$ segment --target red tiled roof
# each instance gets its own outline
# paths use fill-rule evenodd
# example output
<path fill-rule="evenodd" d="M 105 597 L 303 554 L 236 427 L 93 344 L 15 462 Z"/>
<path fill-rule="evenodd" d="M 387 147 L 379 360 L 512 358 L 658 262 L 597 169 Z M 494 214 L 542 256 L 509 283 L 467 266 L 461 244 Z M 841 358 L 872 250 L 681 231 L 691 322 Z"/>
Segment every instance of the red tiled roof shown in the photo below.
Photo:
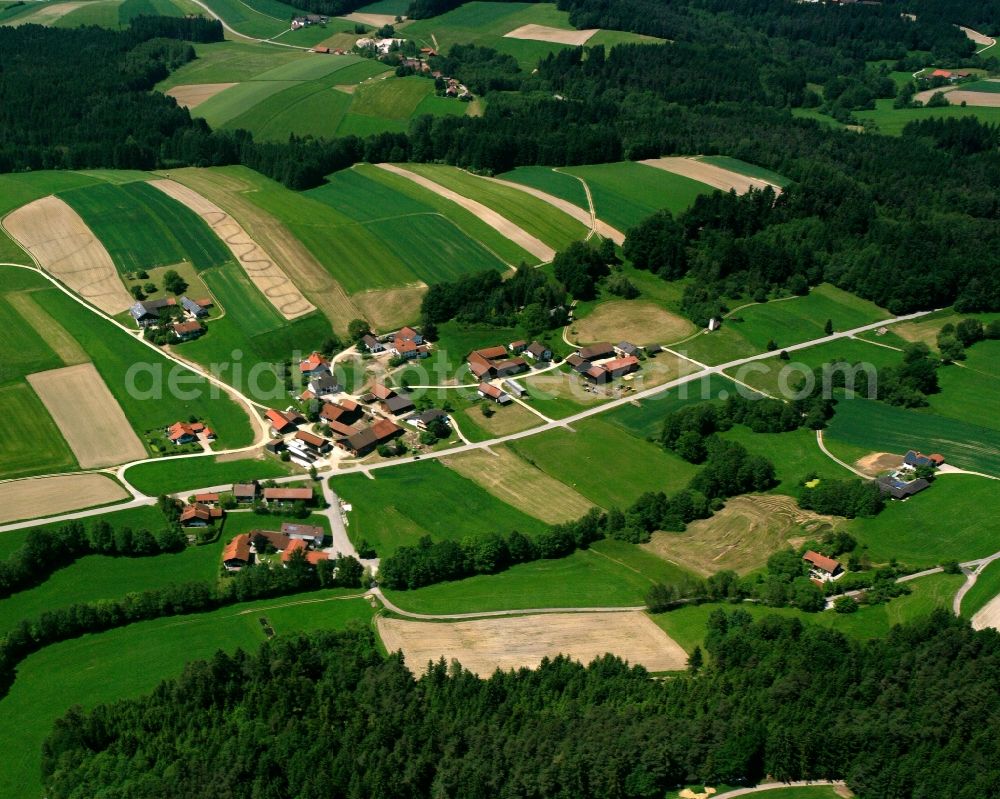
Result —
<path fill-rule="evenodd" d="M 257 486 L 251 482 L 247 484 L 234 484 L 232 491 L 233 491 L 234 496 L 255 496 L 257 492 Z"/>
<path fill-rule="evenodd" d="M 219 500 L 219 493 L 201 493 L 194 496 L 195 503 L 217 503 Z"/>
<path fill-rule="evenodd" d="M 281 561 L 286 564 L 292 557 L 295 552 L 307 550 L 307 546 L 305 541 L 300 539 L 296 539 L 290 541 L 281 554 Z"/>
<path fill-rule="evenodd" d="M 312 371 L 320 367 L 328 367 L 329 363 L 319 352 L 314 352 L 307 358 L 300 362 L 300 372 L 307 372 Z"/>
<path fill-rule="evenodd" d="M 240 534 L 231 540 L 224 549 L 222 557 L 223 562 L 234 560 L 241 560 L 245 562 L 249 560 L 250 550 L 250 538 L 249 534 Z"/>
<path fill-rule="evenodd" d="M 187 322 L 177 323 L 173 325 L 173 329 L 176 334 L 181 335 L 201 331 L 201 324 L 196 321 L 189 321 Z"/>
<path fill-rule="evenodd" d="M 323 561 L 329 560 L 329 557 L 326 552 L 320 551 L 307 551 L 306 556 L 307 562 L 314 566 Z"/>
<path fill-rule="evenodd" d="M 392 389 L 380 383 L 377 383 L 372 386 L 371 392 L 378 400 L 385 400 L 392 396 L 395 396 L 396 392 Z"/>
<path fill-rule="evenodd" d="M 611 372 L 622 369 L 626 369 L 639 364 L 639 361 L 637 357 L 633 356 L 627 356 L 627 357 L 616 359 L 602 364 L 601 368 L 605 369 L 606 371 Z"/>
<path fill-rule="evenodd" d="M 488 383 L 481 383 L 478 388 L 478 391 L 488 397 L 495 399 L 499 399 L 504 393 L 501 389 Z"/>
<path fill-rule="evenodd" d="M 299 398 L 300 400 L 307 401 L 315 398 L 316 395 L 310 390 L 306 389 L 307 390 L 303 391 Z"/>
<path fill-rule="evenodd" d="M 397 338 L 401 338 L 403 339 L 410 340 L 414 339 L 419 336 L 418 332 L 411 327 L 406 326 L 399 330 L 397 334 Z"/>
<path fill-rule="evenodd" d="M 809 550 L 803 556 L 803 560 L 807 561 L 818 569 L 831 574 L 840 567 L 839 562 L 833 559 L 811 550 Z"/>
<path fill-rule="evenodd" d="M 306 431 L 297 431 L 294 438 L 305 442 L 305 443 L 315 447 L 321 447 L 328 443 L 326 439 L 315 435 Z"/>
<path fill-rule="evenodd" d="M 344 436 L 349 436 L 354 434 L 357 430 L 351 426 L 334 420 L 328 422 L 328 425 L 334 433 Z"/>
<path fill-rule="evenodd" d="M 349 399 L 344 398 L 338 403 L 341 408 L 348 412 L 353 412 L 357 410 L 360 406 L 356 401 Z"/>
<path fill-rule="evenodd" d="M 213 300 L 209 298 L 202 298 L 194 301 L 199 307 L 205 308 L 214 306 Z"/>
<path fill-rule="evenodd" d="M 310 500 L 314 497 L 312 488 L 307 487 L 305 488 L 268 488 L 264 489 L 264 500 Z"/>
<path fill-rule="evenodd" d="M 507 350 L 505 346 L 497 345 L 499 346 L 490 347 L 477 350 L 474 352 L 483 358 L 490 360 L 507 357 Z"/>
<path fill-rule="evenodd" d="M 372 425 L 371 429 L 380 440 L 390 437 L 400 431 L 400 428 L 390 420 L 386 419 L 380 419 Z"/>
<path fill-rule="evenodd" d="M 947 78 L 951 77 L 953 73 L 947 70 L 941 69 L 935 69 L 931 74 L 932 77 L 942 77 Z"/>
<path fill-rule="evenodd" d="M 272 409 L 267 409 L 266 416 L 274 428 L 280 432 L 295 424 L 297 419 L 302 418 L 297 414 L 286 413 Z"/>

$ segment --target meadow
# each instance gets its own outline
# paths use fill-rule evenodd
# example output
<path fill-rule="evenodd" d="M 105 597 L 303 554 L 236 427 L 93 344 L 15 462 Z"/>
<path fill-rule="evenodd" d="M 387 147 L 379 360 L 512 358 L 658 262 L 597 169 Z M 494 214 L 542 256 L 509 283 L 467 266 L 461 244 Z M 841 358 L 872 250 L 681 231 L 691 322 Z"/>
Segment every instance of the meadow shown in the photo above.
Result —
<path fill-rule="evenodd" d="M 237 650 L 254 651 L 265 639 L 259 619 L 264 616 L 278 635 L 324 629 L 343 629 L 353 625 L 368 626 L 373 612 L 368 603 L 344 590 L 327 590 L 228 607 L 209 613 L 159 619 L 52 645 L 26 659 L 18 668 L 17 678 L 8 695 L 0 701 L 0 738 L 8 755 L 5 766 L 0 772 L 0 794 L 11 799 L 34 799 L 42 793 L 39 780 L 42 743 L 50 733 L 54 722 L 76 704 L 85 708 L 151 692 L 162 680 L 179 675 L 185 664 L 195 659 L 209 659 L 220 650 L 231 654 Z"/>
<path fill-rule="evenodd" d="M 826 437 L 872 451 L 882 451 L 903 454 L 909 449 L 918 449 L 924 452 L 940 452 L 950 464 L 966 469 L 1000 476 L 1000 432 L 965 420 L 947 418 L 925 410 L 913 410 L 888 405 L 880 402 L 858 398 L 838 402 L 834 418 L 830 422 Z"/>
<path fill-rule="evenodd" d="M 4 437 L 4 444 L 0 454 L 0 478 L 6 479 L 73 470 L 77 469 L 77 461 L 52 418 L 30 386 L 22 380 L 0 386 L 0 411 L 5 418 L 19 420 Z"/>
<path fill-rule="evenodd" d="M 495 610 L 564 607 L 642 606 L 646 592 L 656 582 L 675 582 L 688 574 L 683 570 L 630 544 L 612 540 L 595 542 L 589 549 L 577 551 L 565 558 L 535 561 L 518 565 L 496 575 L 479 575 L 458 581 L 442 583 L 411 591 L 386 591 L 386 596 L 401 609 L 421 613 L 457 613 Z"/>
<path fill-rule="evenodd" d="M 288 30 L 290 18 L 301 12 L 292 6 L 273 0 L 254 0 L 254 5 L 235 0 L 206 0 L 206 4 L 226 23 L 240 33 L 255 38 L 272 38 Z"/>
<path fill-rule="evenodd" d="M 976 582 L 964 597 L 961 606 L 961 615 L 968 620 L 993 599 L 1000 594 L 1000 561 L 994 561 L 985 568 L 977 578 Z"/>
<path fill-rule="evenodd" d="M 206 487 L 279 477 L 288 475 L 292 470 L 276 458 L 229 460 L 219 461 L 218 456 L 199 457 L 190 458 L 166 458 L 154 462 L 140 464 L 129 469 L 125 475 L 126 481 L 142 492 L 153 496 L 191 490 Z"/>
<path fill-rule="evenodd" d="M 701 156 L 697 160 L 753 178 L 758 178 L 782 187 L 790 182 L 788 178 L 772 170 L 728 156 L 714 155 L 716 156 Z"/>
<path fill-rule="evenodd" d="M 435 97 L 435 82 L 429 78 L 413 75 L 401 78 L 391 77 L 358 85 L 350 99 L 350 105 L 337 130 L 339 136 L 352 135 L 365 136 L 382 132 L 405 132 L 412 118 L 427 113 L 434 115 L 465 115 L 468 104 L 446 99 L 438 103 L 427 102 Z"/>
<path fill-rule="evenodd" d="M 698 468 L 658 446 L 636 438 L 604 420 L 592 418 L 574 424 L 575 433 L 560 428 L 507 444 L 513 451 L 551 476 L 567 484 L 596 504 L 604 508 L 629 506 L 645 491 L 662 491 L 672 493 L 686 486 Z"/>
<path fill-rule="evenodd" d="M 690 206 L 698 195 L 711 193 L 715 190 L 703 183 L 649 166 L 633 162 L 561 167 L 558 171 L 584 179 L 590 188 L 597 217 L 624 232 L 660 209 L 667 209 L 676 215 Z"/>
<path fill-rule="evenodd" d="M 405 169 L 423 176 L 462 195 L 484 204 L 558 251 L 566 248 L 571 242 L 585 238 L 589 231 L 586 227 L 563 212 L 539 199 L 516 189 L 483 179 L 454 167 L 426 164 L 406 164 Z"/>
<path fill-rule="evenodd" d="M 517 183 L 543 191 L 572 203 L 585 210 L 590 210 L 583 184 L 576 178 L 552 168 L 541 166 L 524 166 L 496 176 L 501 179 Z"/>
<path fill-rule="evenodd" d="M 144 181 L 117 184 L 101 183 L 65 192 L 58 195 L 79 214 L 108 251 L 121 273 L 132 273 L 140 270 L 190 261 L 199 271 L 231 260 L 231 254 L 224 244 L 196 214 Z"/>
<path fill-rule="evenodd" d="M 986 427 L 1000 432 L 1000 374 L 995 373 L 999 361 L 994 359 L 999 341 L 989 341 L 975 346 L 968 351 L 975 359 L 974 363 L 942 367 L 938 371 L 940 392 L 928 397 L 930 408 L 936 414 L 960 421 L 973 420 Z M 976 348 L 984 348 L 977 353 Z"/>
<path fill-rule="evenodd" d="M 348 532 L 356 545 L 364 539 L 374 546 L 379 557 L 386 557 L 402 546 L 414 546 L 425 534 L 436 540 L 474 538 L 495 532 L 503 534 L 516 530 L 530 536 L 542 532 L 547 527 L 543 522 L 504 503 L 472 481 L 435 461 L 425 461 L 377 471 L 374 481 L 360 473 L 331 478 L 331 485 L 340 498 L 354 506 L 349 518 Z"/>
<path fill-rule="evenodd" d="M 773 463 L 779 484 L 774 488 L 773 492 L 797 496 L 799 492 L 799 482 L 802 477 L 814 472 L 822 478 L 835 479 L 847 479 L 853 476 L 824 454 L 818 447 L 815 431 L 805 428 L 783 433 L 755 433 L 745 426 L 739 425 L 720 435 L 725 438 L 739 443 L 752 453 L 766 458 Z"/>
<path fill-rule="evenodd" d="M 157 90 L 163 92 L 174 86 L 205 83 L 236 83 L 249 80 L 267 71 L 287 63 L 297 63 L 313 59 L 312 55 L 290 48 L 268 46 L 237 40 L 228 40 L 223 42 L 193 44 L 197 58 L 180 67 L 156 86 Z"/>
<path fill-rule="evenodd" d="M 909 122 L 932 118 L 955 119 L 974 117 L 987 124 L 995 124 L 1000 122 L 1000 108 L 952 105 L 941 107 L 902 109 L 894 109 L 892 99 L 875 100 L 876 107 L 874 110 L 853 112 L 856 117 L 864 123 L 874 123 L 881 134 L 893 136 L 902 135 L 903 129 Z"/>

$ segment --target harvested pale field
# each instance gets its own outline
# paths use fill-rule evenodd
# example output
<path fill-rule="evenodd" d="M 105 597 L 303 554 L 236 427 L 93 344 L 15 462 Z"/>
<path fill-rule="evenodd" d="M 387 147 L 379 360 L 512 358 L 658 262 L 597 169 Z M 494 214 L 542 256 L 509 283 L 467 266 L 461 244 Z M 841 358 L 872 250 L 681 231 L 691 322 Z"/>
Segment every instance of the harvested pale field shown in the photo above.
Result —
<path fill-rule="evenodd" d="M 37 478 L 31 478 L 0 483 L 0 524 L 45 516 L 50 516 L 109 503 L 128 498 L 129 494 L 122 486 L 108 476 L 100 474 L 76 474 Z"/>
<path fill-rule="evenodd" d="M 728 500 L 724 508 L 710 518 L 691 522 L 684 533 L 656 532 L 649 543 L 641 545 L 643 549 L 702 576 L 707 576 L 722 570 L 732 570 L 742 575 L 764 565 L 771 554 L 790 545 L 796 547 L 809 538 L 816 538 L 832 528 L 840 520 L 800 509 L 792 498 L 778 495 L 745 495 Z"/>
<path fill-rule="evenodd" d="M 903 463 L 903 457 L 892 453 L 876 452 L 859 459 L 855 463 L 855 467 L 860 471 L 870 476 L 874 477 L 879 475 L 886 471 L 897 468 Z"/>
<path fill-rule="evenodd" d="M 362 316 L 342 287 L 304 245 L 278 220 L 245 197 L 245 193 L 253 191 L 254 187 L 244 181 L 225 173 L 190 168 L 170 172 L 172 177 L 228 211 L 268 253 L 272 253 L 293 281 L 326 316 L 337 330 L 345 332 L 349 321 Z"/>
<path fill-rule="evenodd" d="M 195 191 L 172 180 L 154 180 L 149 183 L 183 204 L 202 218 L 228 247 L 254 284 L 284 317 L 290 320 L 314 311 L 315 307 L 293 283 L 283 269 L 270 254 L 261 247 L 232 216 Z"/>
<path fill-rule="evenodd" d="M 345 19 L 379 28 L 386 25 L 393 25 L 398 24 L 394 15 L 386 14 L 378 14 L 354 12 L 341 17 Z"/>
<path fill-rule="evenodd" d="M 547 523 L 556 524 L 577 519 L 593 506 L 591 502 L 568 486 L 527 463 L 505 447 L 496 447 L 489 451 L 478 450 L 462 453 L 449 458 L 442 459 L 441 463 L 476 483 L 501 500 Z"/>
<path fill-rule="evenodd" d="M 683 649 L 656 625 L 644 612 L 635 611 L 601 613 L 556 613 L 540 615 L 483 619 L 450 623 L 432 623 L 380 617 L 377 622 L 379 634 L 390 653 L 402 649 L 409 668 L 416 673 L 422 672 L 428 663 L 444 657 L 446 661 L 457 660 L 466 668 L 485 678 L 498 668 L 505 670 L 537 667 L 543 658 L 563 654 L 585 664 L 609 652 L 655 672 L 685 669 L 687 656 Z"/>
<path fill-rule="evenodd" d="M 391 164 L 382 163 L 375 166 L 405 178 L 440 196 L 453 202 L 470 212 L 504 236 L 543 262 L 552 261 L 556 252 L 550 247 L 492 209 L 470 198 L 466 197 L 427 178 Z"/>
<path fill-rule="evenodd" d="M 66 366 L 81 364 L 89 361 L 89 356 L 63 326 L 33 299 L 32 292 L 6 293 L 5 298 L 17 312 L 47 343 Z"/>
<path fill-rule="evenodd" d="M 946 94 L 945 97 L 951 105 L 961 105 L 964 101 L 967 106 L 982 107 L 1000 107 L 1000 92 L 982 92 L 970 91 L 959 89 L 954 89 Z"/>
<path fill-rule="evenodd" d="M 971 622 L 974 629 L 979 630 L 987 628 L 992 628 L 1000 630 L 1000 594 L 991 600 L 982 608 L 973 615 Z"/>
<path fill-rule="evenodd" d="M 692 158 L 682 157 L 665 157 L 640 161 L 640 163 L 689 178 L 726 192 L 734 189 L 739 194 L 744 194 L 752 188 L 762 189 L 769 185 L 778 195 L 782 191 L 781 187 L 758 178 L 754 178 L 704 162 Z"/>
<path fill-rule="evenodd" d="M 989 46 L 994 44 L 995 40 L 991 37 L 964 26 L 958 26 L 967 37 L 974 42 L 979 45 Z"/>
<path fill-rule="evenodd" d="M 672 342 L 691 334 L 696 329 L 690 321 L 670 312 L 651 302 L 639 300 L 615 300 L 598 305 L 590 314 L 573 322 L 571 338 L 583 344 L 607 341 L 615 344 L 624 340 L 639 345 Z"/>
<path fill-rule="evenodd" d="M 946 87 L 939 87 L 918 92 L 913 95 L 913 100 L 926 104 L 935 94 L 942 93 L 946 95 L 956 89 L 952 86 L 948 86 Z"/>
<path fill-rule="evenodd" d="M 563 44 L 574 46 L 582 46 L 593 36 L 598 33 L 600 29 L 567 30 L 536 24 L 526 24 L 505 34 L 505 38 L 521 39 Z"/>
<path fill-rule="evenodd" d="M 92 363 L 87 363 L 28 375 L 27 380 L 40 398 L 66 440 L 82 468 L 96 468 L 124 463 L 145 458 L 147 454 L 145 448 L 132 429 L 123 411 Z"/>
<path fill-rule="evenodd" d="M 487 177 L 484 179 L 527 193 L 555 207 L 590 228 L 603 238 L 609 238 L 616 244 L 620 246 L 624 243 L 625 234 L 600 220 L 594 218 L 591 213 L 568 201 L 533 187 L 523 184 L 492 177 Z"/>
<path fill-rule="evenodd" d="M 203 84 L 180 85 L 168 89 L 165 94 L 174 98 L 180 106 L 192 109 L 219 93 L 238 84 L 236 83 L 207 83 Z"/>
<path fill-rule="evenodd" d="M 87 4 L 87 2 L 72 2 L 56 3 L 41 6 L 35 11 L 10 23 L 4 23 L 15 27 L 27 24 L 50 25 L 69 13 Z"/>
<path fill-rule="evenodd" d="M 128 309 L 134 301 L 121 283 L 111 256 L 77 213 L 66 203 L 53 195 L 35 201 L 12 212 L 3 221 L 4 228 L 35 260 L 39 266 L 59 280 L 81 297 L 108 314 L 114 315 Z"/>
<path fill-rule="evenodd" d="M 421 301 L 428 288 L 426 284 L 421 283 L 416 285 L 390 289 L 365 291 L 352 295 L 351 299 L 361 312 L 361 318 L 366 319 L 377 330 L 389 330 L 397 328 L 419 317 Z"/>
<path fill-rule="evenodd" d="M 525 407 L 515 402 L 506 405 L 494 407 L 495 413 L 490 417 L 484 416 L 477 405 L 464 409 L 463 413 L 458 415 L 457 422 L 460 428 L 467 427 L 470 422 L 488 433 L 493 437 L 499 437 L 526 430 L 541 425 L 543 420 Z"/>

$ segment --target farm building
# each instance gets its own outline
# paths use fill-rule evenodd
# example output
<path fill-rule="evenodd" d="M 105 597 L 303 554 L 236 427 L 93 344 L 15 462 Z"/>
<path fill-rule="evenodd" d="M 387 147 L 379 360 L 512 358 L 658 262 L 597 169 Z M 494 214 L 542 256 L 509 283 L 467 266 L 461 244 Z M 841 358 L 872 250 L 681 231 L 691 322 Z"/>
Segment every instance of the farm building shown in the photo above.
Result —
<path fill-rule="evenodd" d="M 201 318 L 208 315 L 207 307 L 201 303 L 211 303 L 207 300 L 194 301 L 185 296 L 181 296 L 180 301 L 182 308 L 196 318 Z"/>
<path fill-rule="evenodd" d="M 310 379 L 308 385 L 309 389 L 315 396 L 319 397 L 340 392 L 344 389 L 337 381 L 335 377 L 329 372 L 325 372 L 318 374 L 314 374 Z"/>
<path fill-rule="evenodd" d="M 246 504 L 254 502 L 258 495 L 259 487 L 256 482 L 241 484 L 235 484 L 232 489 L 233 496 L 236 502 L 242 504 Z"/>
<path fill-rule="evenodd" d="M 217 493 L 202 493 L 194 495 L 193 499 L 195 503 L 210 504 L 217 504 L 220 500 L 220 495 Z"/>
<path fill-rule="evenodd" d="M 413 411 L 415 407 L 412 401 L 406 396 L 395 395 L 383 401 L 381 405 L 385 411 L 397 416 Z"/>
<path fill-rule="evenodd" d="M 527 392 L 523 385 L 522 385 L 513 379 L 509 378 L 503 381 L 504 386 L 513 397 L 520 398 L 524 396 Z"/>
<path fill-rule="evenodd" d="M 323 528 L 319 526 L 289 523 L 282 523 L 280 530 L 281 533 L 288 536 L 292 541 L 301 540 L 316 546 L 322 546 L 325 534 Z"/>
<path fill-rule="evenodd" d="M 272 430 L 277 434 L 284 434 L 295 430 L 299 424 L 303 423 L 305 420 L 297 411 L 280 411 L 272 409 L 268 409 L 266 413 L 266 418 L 270 422 Z"/>
<path fill-rule="evenodd" d="M 283 439 L 279 438 L 268 440 L 264 445 L 264 450 L 273 455 L 278 455 L 283 451 L 287 449 L 286 445 Z"/>
<path fill-rule="evenodd" d="M 830 581 L 835 580 L 843 575 L 844 571 L 840 563 L 833 559 L 809 549 L 803 556 L 803 560 L 809 565 L 810 572 L 813 578 L 822 581 Z"/>
<path fill-rule="evenodd" d="M 199 337 L 206 331 L 200 322 L 192 320 L 191 321 L 176 323 L 172 325 L 172 330 L 176 338 L 180 341 L 185 341 L 192 340 Z"/>
<path fill-rule="evenodd" d="M 397 340 L 391 348 L 391 352 L 396 355 L 407 359 L 424 358 L 429 357 L 430 353 L 427 345 L 421 344 L 417 344 L 412 341 L 406 340 Z"/>
<path fill-rule="evenodd" d="M 133 304 L 129 309 L 130 314 L 140 327 L 149 327 L 157 325 L 160 321 L 160 311 L 164 308 L 175 305 L 177 301 L 173 298 L 163 298 L 153 300 L 139 301 Z"/>
<path fill-rule="evenodd" d="M 330 365 L 329 361 L 317 352 L 313 352 L 299 364 L 300 371 L 303 375 L 310 376 L 329 371 Z"/>
<path fill-rule="evenodd" d="M 318 453 L 324 453 L 329 451 L 332 447 L 329 441 L 324 438 L 302 430 L 296 432 L 293 438 L 293 442 L 300 442 L 308 449 Z"/>
<path fill-rule="evenodd" d="M 592 363 L 596 361 L 615 357 L 615 349 L 610 343 L 602 342 L 580 348 L 577 354 L 581 359 Z"/>
<path fill-rule="evenodd" d="M 420 430 L 426 430 L 429 424 L 439 419 L 443 419 L 447 424 L 449 420 L 448 414 L 443 410 L 434 408 L 426 410 L 421 413 L 410 416 L 406 421 Z"/>
<path fill-rule="evenodd" d="M 603 364 L 593 366 L 583 373 L 584 377 L 594 383 L 605 383 L 637 370 L 639 366 L 639 360 L 634 356 L 630 356 L 609 361 Z"/>
<path fill-rule="evenodd" d="M 391 440 L 403 433 L 402 429 L 389 420 L 381 418 L 370 427 L 360 431 L 338 442 L 338 445 L 357 456 L 365 455 L 372 451 L 378 446 Z"/>
<path fill-rule="evenodd" d="M 524 349 L 524 354 L 530 357 L 537 362 L 549 361 L 552 357 L 552 353 L 551 349 L 537 341 L 534 341 Z"/>
<path fill-rule="evenodd" d="M 211 507 L 201 503 L 196 502 L 184 507 L 179 517 L 179 523 L 185 527 L 201 527 L 208 526 L 214 523 L 216 519 L 222 518 L 223 514 L 223 510 L 218 507 Z"/>
<path fill-rule="evenodd" d="M 638 356 L 640 351 L 640 347 L 627 341 L 622 341 L 614 347 L 615 354 L 620 358 L 625 358 L 631 356 Z"/>
<path fill-rule="evenodd" d="M 329 423 L 338 423 L 342 425 L 348 425 L 358 421 L 364 416 L 359 404 L 351 400 L 346 399 L 338 403 L 325 403 L 320 412 L 320 419 Z"/>
<path fill-rule="evenodd" d="M 179 421 L 176 422 L 167 429 L 167 436 L 170 441 L 176 445 L 181 445 L 194 442 L 202 438 L 206 440 L 214 440 L 216 437 L 215 432 L 200 422 L 186 423 Z"/>
<path fill-rule="evenodd" d="M 477 394 L 481 397 L 502 405 L 512 402 L 512 398 L 506 393 L 499 388 L 488 383 L 483 382 L 478 386 Z"/>
<path fill-rule="evenodd" d="M 301 539 L 294 539 L 282 551 L 281 560 L 285 568 L 297 552 L 302 552 L 307 563 L 314 566 L 321 562 L 329 559 L 326 552 L 310 550 L 307 547 L 306 541 Z"/>
<path fill-rule="evenodd" d="M 222 560 L 224 568 L 228 571 L 238 571 L 246 566 L 250 563 L 252 558 L 249 534 L 240 534 L 232 539 L 226 546 L 223 551 Z"/>
<path fill-rule="evenodd" d="M 527 346 L 527 342 L 523 340 L 519 340 L 510 343 L 507 345 L 510 352 L 516 355 L 521 354 L 525 350 Z"/>
<path fill-rule="evenodd" d="M 310 503 L 315 499 L 312 487 L 278 488 L 265 488 L 263 494 L 264 500 L 269 503 L 274 503 L 279 505 L 292 503 L 300 501 Z"/>
<path fill-rule="evenodd" d="M 376 337 L 369 333 L 362 337 L 361 343 L 368 352 L 374 354 L 386 351 L 385 350 L 385 346 Z"/>
<path fill-rule="evenodd" d="M 930 486 L 929 481 L 923 478 L 919 478 L 907 481 L 899 479 L 896 475 L 889 475 L 878 478 L 878 483 L 879 487 L 883 494 L 887 495 L 894 499 L 900 500 L 904 500 L 924 490 Z"/>
<path fill-rule="evenodd" d="M 914 450 L 909 450 L 904 457 L 904 465 L 916 468 L 929 466 L 938 467 L 944 464 L 945 460 L 944 456 L 937 453 L 926 455 Z"/>
<path fill-rule="evenodd" d="M 582 374 L 590 369 L 591 367 L 590 363 L 582 358 L 579 354 L 573 353 L 566 358 L 566 363 L 575 371 Z"/>
<path fill-rule="evenodd" d="M 372 386 L 370 393 L 374 399 L 383 402 L 393 397 L 397 396 L 396 392 L 392 389 L 380 383 L 377 383 Z"/>

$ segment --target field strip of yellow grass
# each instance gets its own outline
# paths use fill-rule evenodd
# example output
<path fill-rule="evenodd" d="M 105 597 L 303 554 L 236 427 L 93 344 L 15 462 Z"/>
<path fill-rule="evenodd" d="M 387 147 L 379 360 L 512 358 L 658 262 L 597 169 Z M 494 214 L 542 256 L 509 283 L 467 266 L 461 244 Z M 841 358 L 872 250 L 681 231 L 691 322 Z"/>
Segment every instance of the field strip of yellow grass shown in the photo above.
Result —
<path fill-rule="evenodd" d="M 54 3 L 45 5 L 40 5 L 38 9 L 10 23 L 4 23 L 15 27 L 28 24 L 50 25 L 69 13 L 94 1 L 86 0 L 82 2 L 74 0 L 73 2 Z"/>
<path fill-rule="evenodd" d="M 492 448 L 491 452 L 475 450 L 442 459 L 441 463 L 476 483 L 501 500 L 547 523 L 556 524 L 578 519 L 593 507 L 593 503 L 568 486 L 525 462 L 509 449 L 503 446 Z"/>
<path fill-rule="evenodd" d="M 431 661 L 456 659 L 467 669 L 485 678 L 498 668 L 502 670 L 537 667 L 543 658 L 562 654 L 585 664 L 609 652 L 652 671 L 674 671 L 685 669 L 687 657 L 685 651 L 640 610 L 602 613 L 557 613 L 529 616 L 501 617 L 449 623 L 424 622 L 380 617 L 377 622 L 378 632 L 390 653 L 402 649 L 408 668 L 420 674 Z"/>
<path fill-rule="evenodd" d="M 354 294 L 351 299 L 361 312 L 361 317 L 368 321 L 376 330 L 392 330 L 410 322 L 419 317 L 421 302 L 428 289 L 425 283 L 396 288 L 368 290 Z"/>
<path fill-rule="evenodd" d="M 47 343 L 66 366 L 71 366 L 88 362 L 90 357 L 70 333 L 34 299 L 33 292 L 7 293 L 4 297 L 17 312 Z"/>
<path fill-rule="evenodd" d="M 739 194 L 747 193 L 751 188 L 763 189 L 769 185 L 778 195 L 782 191 L 780 187 L 765 180 L 750 177 L 709 163 L 686 157 L 665 157 L 639 161 L 643 164 L 689 178 L 726 192 L 734 190 Z"/>
<path fill-rule="evenodd" d="M 642 345 L 675 341 L 695 331 L 695 327 L 689 320 L 670 312 L 651 302 L 640 300 L 615 300 L 599 304 L 592 312 L 573 322 L 574 339 L 584 344 L 606 341 L 616 343 L 623 340 Z"/>
<path fill-rule="evenodd" d="M 128 309 L 134 301 L 120 280 L 110 255 L 79 215 L 66 203 L 53 195 L 35 201 L 12 212 L 4 218 L 3 225 L 10 236 L 35 259 L 39 266 L 62 282 L 81 297 L 112 316 Z"/>
<path fill-rule="evenodd" d="M 100 474 L 73 474 L 38 478 L 32 478 L 0 483 L 0 524 L 45 516 L 51 516 L 126 499 L 130 496 L 122 486 L 108 476 Z"/>
<path fill-rule="evenodd" d="M 341 18 L 379 28 L 388 25 L 394 25 L 396 19 L 394 15 L 384 14 L 364 13 L 355 12 L 342 16 Z"/>
<path fill-rule="evenodd" d="M 453 202 L 469 211 L 498 232 L 543 262 L 549 262 L 555 257 L 555 251 L 543 242 L 492 209 L 475 200 L 466 197 L 427 178 L 392 164 L 380 163 L 375 166 L 405 178 L 438 195 Z M 588 218 L 588 228 L 590 223 Z"/>
<path fill-rule="evenodd" d="M 27 380 L 40 398 L 66 440 L 82 468 L 92 468 L 108 466 L 145 458 L 147 453 L 117 401 L 91 362 L 28 375 Z"/>
<path fill-rule="evenodd" d="M 295 285 L 308 296 L 308 300 L 320 309 L 338 331 L 345 332 L 349 321 L 362 315 L 342 287 L 316 258 L 286 226 L 248 199 L 245 194 L 255 188 L 236 176 L 222 172 L 193 168 L 171 170 L 170 177 L 177 182 L 185 185 L 229 213 L 263 249 L 274 256 Z"/>
<path fill-rule="evenodd" d="M 992 628 L 1000 630 L 1000 594 L 988 602 L 987 604 L 974 614 L 971 620 L 972 627 L 977 630 L 988 628 Z"/>
<path fill-rule="evenodd" d="M 574 46 L 582 46 L 600 30 L 598 29 L 566 30 L 537 24 L 526 24 L 504 34 L 504 38 L 508 38 L 556 43 Z"/>
<path fill-rule="evenodd" d="M 232 216 L 194 190 L 172 180 L 161 179 L 148 182 L 153 186 L 184 205 L 203 219 L 230 250 L 254 284 L 286 319 L 291 320 L 316 310 L 315 306 L 302 294 L 272 256 L 260 246 Z"/>
<path fill-rule="evenodd" d="M 166 95 L 174 98 L 180 106 L 192 109 L 223 91 L 238 84 L 235 83 L 205 83 L 174 86 L 166 91 Z"/>

